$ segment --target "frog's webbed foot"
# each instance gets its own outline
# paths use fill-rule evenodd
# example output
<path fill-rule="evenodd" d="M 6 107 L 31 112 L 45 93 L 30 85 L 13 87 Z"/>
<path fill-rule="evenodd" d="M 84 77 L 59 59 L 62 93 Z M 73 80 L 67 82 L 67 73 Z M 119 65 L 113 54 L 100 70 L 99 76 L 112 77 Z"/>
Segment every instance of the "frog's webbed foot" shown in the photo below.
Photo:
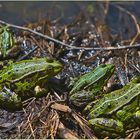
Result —
<path fill-rule="evenodd" d="M 136 111 L 136 113 L 134 114 L 134 118 L 136 121 L 136 122 L 140 123 L 140 110 Z"/>
<path fill-rule="evenodd" d="M 49 91 L 48 88 L 41 88 L 40 86 L 36 86 L 34 89 L 35 93 L 35 97 L 38 98 L 45 96 L 46 96 Z"/>
<path fill-rule="evenodd" d="M 124 134 L 124 128 L 123 123 L 117 120 L 105 118 L 97 118 L 89 120 L 89 124 L 94 130 L 96 134 L 97 132 L 97 136 L 99 133 L 100 135 L 99 137 L 103 138 L 105 137 L 114 138 L 116 137 Z"/>
<path fill-rule="evenodd" d="M 3 91 L 0 92 L 0 106 L 4 109 L 10 111 L 14 111 L 23 109 L 22 108 L 22 102 L 20 97 L 19 99 L 19 96 L 5 87 L 4 87 Z"/>

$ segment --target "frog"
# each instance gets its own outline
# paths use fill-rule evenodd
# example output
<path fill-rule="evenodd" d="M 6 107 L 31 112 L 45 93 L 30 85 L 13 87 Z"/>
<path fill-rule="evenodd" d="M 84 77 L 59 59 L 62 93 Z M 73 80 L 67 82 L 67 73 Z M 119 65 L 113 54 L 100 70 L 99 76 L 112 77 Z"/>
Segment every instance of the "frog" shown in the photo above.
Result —
<path fill-rule="evenodd" d="M 1 57 L 4 59 L 11 57 L 15 57 L 21 52 L 21 48 L 19 46 L 17 42 L 14 38 L 8 26 L 2 26 L 0 29 L 0 43 Z"/>
<path fill-rule="evenodd" d="M 61 71 L 63 66 L 62 65 L 59 61 L 45 57 L 46 58 L 35 58 L 27 60 L 24 60 L 17 62 L 12 63 L 12 64 L 5 67 L 0 71 L 0 107 L 5 109 L 6 110 L 10 111 L 21 110 L 23 106 L 21 102 L 31 97 L 39 98 L 47 94 L 49 90 L 48 86 L 47 86 L 44 85 L 46 84 L 48 79 L 56 75 Z M 35 87 L 38 86 L 43 89 L 42 92 L 35 92 Z M 44 86 L 46 87 L 44 88 L 43 88 Z"/>
<path fill-rule="evenodd" d="M 130 130 L 135 128 L 135 127 L 140 125 L 140 76 L 138 76 L 134 78 L 127 84 L 122 88 L 111 92 L 107 94 L 106 94 L 95 102 L 95 104 L 90 104 L 86 106 L 83 112 L 85 111 L 88 112 L 87 117 L 89 124 L 89 126 L 91 126 L 96 134 L 101 138 L 109 137 L 110 138 L 115 138 L 119 136 L 124 137 L 125 137 L 127 133 L 126 132 L 130 131 Z"/>
<path fill-rule="evenodd" d="M 98 96 L 103 92 L 103 88 L 107 83 L 109 79 L 110 79 L 113 74 L 115 70 L 115 65 L 113 64 L 100 64 L 99 66 L 92 70 L 92 71 L 85 74 L 78 79 L 74 84 L 73 88 L 70 90 L 69 97 L 70 102 L 74 105 L 81 108 L 84 107 L 90 102 L 94 100 L 96 96 Z"/>

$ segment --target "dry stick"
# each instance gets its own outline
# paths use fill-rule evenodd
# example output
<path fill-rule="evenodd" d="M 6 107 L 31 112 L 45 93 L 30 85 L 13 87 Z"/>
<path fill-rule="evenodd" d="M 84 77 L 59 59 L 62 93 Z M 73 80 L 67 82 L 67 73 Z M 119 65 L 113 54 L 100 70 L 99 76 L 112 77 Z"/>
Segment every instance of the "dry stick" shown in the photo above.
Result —
<path fill-rule="evenodd" d="M 78 139 L 78 138 L 70 129 L 66 128 L 62 122 L 59 122 L 58 129 L 59 136 L 64 139 Z"/>
<path fill-rule="evenodd" d="M 80 47 L 72 46 L 60 41 L 50 37 L 41 33 L 40 33 L 28 28 L 16 25 L 7 23 L 7 22 L 0 20 L 0 23 L 3 24 L 7 25 L 7 26 L 19 29 L 26 31 L 27 31 L 34 34 L 46 39 L 56 43 L 59 44 L 63 45 L 64 46 L 68 47 L 69 48 L 65 48 L 69 50 L 74 49 L 89 50 L 104 51 L 116 50 L 129 49 L 136 48 L 140 48 L 140 44 L 132 45 L 125 46 L 113 47 L 112 46 L 110 47 L 104 48 L 106 47 L 102 48 L 90 48 L 86 47 L 88 48 Z"/>
<path fill-rule="evenodd" d="M 128 62 L 127 64 L 128 60 L 128 51 L 126 51 L 124 59 L 124 63 L 125 65 L 124 64 L 125 68 L 126 77 L 127 81 L 129 81 L 128 74 L 127 76 L 128 70 Z"/>
<path fill-rule="evenodd" d="M 32 135 L 34 138 L 35 139 L 34 131 L 32 127 L 32 125 L 28 116 L 28 120 L 31 131 Z"/>
<path fill-rule="evenodd" d="M 40 44 L 35 38 L 36 37 L 30 36 L 30 38 L 34 41 L 36 45 L 40 47 L 41 51 L 44 52 L 44 50 Z"/>
<path fill-rule="evenodd" d="M 21 132 L 20 130 L 20 139 L 22 135 L 26 132 L 29 127 L 28 121 L 28 119 L 24 125 L 25 127 L 27 125 L 26 129 L 24 126 L 24 130 Z M 23 123 L 22 121 L 22 124 L 19 126 L 21 127 Z"/>
<path fill-rule="evenodd" d="M 44 38 L 59 44 L 66 46 L 70 48 L 74 48 L 72 49 L 76 48 L 77 48 L 77 47 L 66 44 L 60 41 L 50 37 L 41 33 L 34 31 L 31 29 L 25 27 L 19 26 L 12 24 L 10 24 L 4 21 L 0 20 L 0 23 L 3 24 L 8 25 L 6 26 L 12 27 L 26 31 L 30 32 Z M 83 49 L 83 47 L 80 48 Z M 90 47 L 89 49 L 91 49 Z"/>
<path fill-rule="evenodd" d="M 77 112 L 72 112 L 72 115 L 75 120 L 76 120 L 83 131 L 86 135 L 88 139 L 97 139 L 97 138 L 92 131 L 92 130 L 89 126 L 88 128 L 88 124 L 87 120 L 86 120 L 81 116 L 76 113 Z"/>
<path fill-rule="evenodd" d="M 127 62 L 131 65 L 130 66 L 134 68 L 140 73 L 140 69 L 134 65 L 134 63 L 130 61 Z"/>
<path fill-rule="evenodd" d="M 55 118 L 55 121 L 53 121 L 53 125 L 51 133 L 52 137 L 54 139 L 53 137 L 56 136 L 57 130 L 59 125 L 60 119 L 58 118 L 60 118 L 57 112 L 55 110 L 56 113 L 53 117 L 52 119 L 54 120 Z"/>
<path fill-rule="evenodd" d="M 32 135 L 34 138 L 35 139 L 34 131 L 32 127 L 32 125 L 30 119 L 29 120 L 30 114 L 27 118 L 29 125 Z M 24 108 L 23 109 L 24 112 L 27 116 L 27 114 Z"/>
<path fill-rule="evenodd" d="M 71 110 L 72 109 L 68 107 L 70 106 L 63 105 L 56 103 L 55 103 L 51 105 L 51 108 L 61 111 L 65 112 L 66 113 L 71 113 L 71 114 L 75 120 L 76 120 L 83 131 L 88 138 L 93 139 L 97 139 L 93 134 L 91 129 L 88 127 L 87 122 L 86 120 L 75 112 Z"/>
<path fill-rule="evenodd" d="M 77 16 L 79 17 L 77 17 L 70 23 L 64 27 L 61 31 L 56 37 L 58 39 L 62 34 L 63 32 L 64 34 L 65 28 L 70 28 L 77 24 L 81 19 L 82 14 L 81 13 Z"/>
<path fill-rule="evenodd" d="M 31 139 L 29 138 L 33 135 L 31 134 L 30 134 L 27 139 Z M 35 133 L 36 130 L 37 132 L 37 128 L 36 127 L 33 131 Z"/>
<path fill-rule="evenodd" d="M 38 46 L 37 46 L 34 48 L 30 51 L 28 51 L 30 52 L 26 54 L 19 58 L 17 61 L 20 61 L 25 59 L 36 50 L 38 49 Z"/>

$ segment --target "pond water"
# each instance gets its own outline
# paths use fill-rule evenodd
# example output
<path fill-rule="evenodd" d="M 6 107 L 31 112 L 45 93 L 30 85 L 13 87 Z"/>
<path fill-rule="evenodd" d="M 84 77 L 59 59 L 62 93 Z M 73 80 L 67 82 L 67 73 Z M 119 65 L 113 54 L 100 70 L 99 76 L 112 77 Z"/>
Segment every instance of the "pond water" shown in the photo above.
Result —
<path fill-rule="evenodd" d="M 36 22 L 40 20 L 45 19 L 52 21 L 55 20 L 59 20 L 59 23 L 63 24 L 67 24 L 68 23 L 84 9 L 85 9 L 90 6 L 90 16 L 94 14 L 97 16 L 97 19 L 103 21 L 104 17 L 100 15 L 101 11 L 99 6 L 95 6 L 95 3 L 102 4 L 103 2 L 75 2 L 64 2 L 48 1 L 50 2 L 44 1 L 32 1 L 28 2 L 26 1 L 17 1 L 15 2 L 11 1 L 7 2 L 1 1 L 0 4 L 0 19 L 17 25 L 22 25 L 26 24 L 30 22 Z M 134 26 L 133 22 L 129 15 L 127 15 L 124 11 L 124 13 L 119 11 L 118 8 L 117 8 L 110 4 L 108 12 L 108 15 L 106 19 L 106 23 L 116 32 L 121 32 L 122 36 L 130 37 L 130 36 L 135 34 L 135 28 L 131 31 L 130 31 L 130 35 L 126 35 L 127 33 L 125 32 L 129 29 L 129 30 Z M 121 1 L 123 2 L 109 2 L 112 4 L 116 4 L 120 5 L 125 8 L 131 12 L 135 15 L 137 19 L 140 19 L 140 12 L 139 10 L 140 2 L 125 2 Z M 126 21 L 127 22 L 123 23 L 125 19 Z M 125 16 L 121 15 L 125 14 Z"/>
<path fill-rule="evenodd" d="M 64 19 L 69 20 L 67 17 L 73 16 L 78 14 L 80 10 L 80 9 L 76 3 L 77 2 L 41 2 L 37 1 L 31 2 L 22 2 L 16 1 L 18 2 L 0 2 L 0 19 L 4 20 L 11 23 L 18 24 L 25 24 L 30 22 L 34 22 L 43 19 L 54 20 L 60 18 L 58 17 L 62 17 L 64 21 Z"/>
<path fill-rule="evenodd" d="M 44 1 L 15 1 L 17 2 L 9 1 L 1 1 L 0 4 L 0 19 L 9 22 L 7 23 L 12 23 L 18 25 L 22 25 L 26 24 L 30 22 L 36 22 L 42 20 L 42 19 L 46 19 L 50 21 L 60 21 L 57 23 L 60 23 L 64 25 L 69 23 L 82 11 L 91 11 L 87 13 L 89 14 L 88 15 L 92 20 L 94 15 L 98 18 L 96 19 L 102 21 L 103 23 L 105 18 L 105 23 L 108 24 L 112 31 L 113 32 L 118 33 L 118 31 L 121 35 L 123 40 L 131 37 L 135 35 L 136 29 L 133 21 L 131 17 L 127 13 L 126 11 L 121 11 L 113 5 L 112 4 L 120 5 L 121 6 L 135 15 L 138 20 L 140 19 L 140 13 L 139 9 L 140 5 L 139 1 L 132 2 L 134 1 L 128 2 L 121 1 L 119 2 L 110 2 L 110 4 L 108 8 L 108 13 L 106 17 L 102 14 L 102 6 L 103 2 L 84 2 L 86 1 L 80 2 L 77 1 L 65 2 L 48 1 L 50 2 Z"/>

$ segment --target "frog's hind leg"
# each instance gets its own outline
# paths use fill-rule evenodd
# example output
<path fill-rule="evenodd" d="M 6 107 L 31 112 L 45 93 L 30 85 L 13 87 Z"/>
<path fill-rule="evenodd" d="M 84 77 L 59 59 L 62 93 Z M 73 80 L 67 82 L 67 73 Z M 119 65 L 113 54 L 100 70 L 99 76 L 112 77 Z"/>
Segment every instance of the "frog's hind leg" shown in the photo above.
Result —
<path fill-rule="evenodd" d="M 21 110 L 22 108 L 22 102 L 20 97 L 15 93 L 11 91 L 5 87 L 4 86 L 3 91 L 0 92 L 0 107 L 6 110 L 10 111 L 14 112 L 12 111 Z"/>
<path fill-rule="evenodd" d="M 98 136 L 101 138 L 109 137 L 110 138 L 114 138 L 121 135 L 121 137 L 124 133 L 124 127 L 122 122 L 118 120 L 111 119 L 105 118 L 97 118 L 89 120 L 89 124 L 92 128 L 93 126 L 94 131 L 97 135 Z"/>

